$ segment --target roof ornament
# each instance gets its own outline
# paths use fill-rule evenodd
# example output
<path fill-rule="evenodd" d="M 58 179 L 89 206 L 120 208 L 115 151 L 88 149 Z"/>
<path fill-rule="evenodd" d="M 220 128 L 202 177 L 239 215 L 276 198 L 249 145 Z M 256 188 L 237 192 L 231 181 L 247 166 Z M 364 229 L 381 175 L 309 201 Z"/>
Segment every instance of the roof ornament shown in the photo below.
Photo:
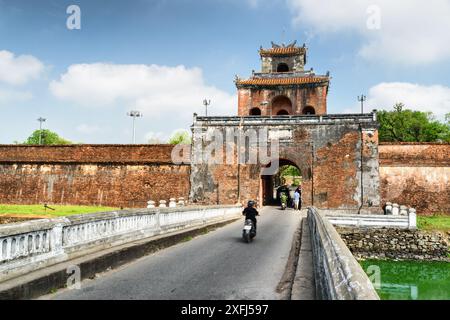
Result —
<path fill-rule="evenodd" d="M 294 48 L 297 42 L 297 40 L 295 40 L 295 41 L 287 46 L 289 48 Z"/>
<path fill-rule="evenodd" d="M 280 45 L 277 44 L 272 41 L 271 42 L 272 48 L 294 48 L 297 42 L 297 40 L 295 40 L 295 41 L 287 45 L 284 43 L 283 43 Z"/>
<path fill-rule="evenodd" d="M 272 48 L 281 48 L 281 46 L 276 44 L 272 41 L 271 42 Z"/>
<path fill-rule="evenodd" d="M 239 76 L 237 75 L 235 75 L 235 79 L 234 82 L 236 83 L 240 81 L 241 80 Z"/>

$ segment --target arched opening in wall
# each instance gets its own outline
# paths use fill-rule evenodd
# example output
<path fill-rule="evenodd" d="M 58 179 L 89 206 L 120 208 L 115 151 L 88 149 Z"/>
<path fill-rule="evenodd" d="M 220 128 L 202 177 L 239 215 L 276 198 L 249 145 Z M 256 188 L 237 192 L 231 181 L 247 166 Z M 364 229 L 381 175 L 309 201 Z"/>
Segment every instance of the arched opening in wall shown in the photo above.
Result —
<path fill-rule="evenodd" d="M 308 115 L 314 115 L 316 113 L 314 108 L 312 106 L 308 106 L 303 109 L 303 114 Z"/>
<path fill-rule="evenodd" d="M 279 63 L 277 67 L 277 72 L 289 72 L 289 66 L 285 63 Z"/>
<path fill-rule="evenodd" d="M 287 97 L 283 95 L 281 95 L 274 98 L 271 103 L 271 114 L 274 115 L 287 115 L 292 114 L 292 104 L 291 100 Z M 279 113 L 279 112 L 284 112 L 280 114 Z"/>
<path fill-rule="evenodd" d="M 303 178 L 299 167 L 292 161 L 284 159 L 279 159 L 278 170 L 272 175 L 261 175 L 261 185 L 260 196 L 263 205 L 280 205 L 281 194 L 284 193 L 288 196 L 288 206 L 293 206 L 294 192 L 302 183 Z M 269 168 L 275 163 L 271 163 L 266 167 Z"/>
<path fill-rule="evenodd" d="M 277 114 L 278 115 L 289 115 L 289 112 L 283 109 L 283 110 L 278 111 Z"/>
<path fill-rule="evenodd" d="M 261 109 L 257 108 L 259 107 L 255 107 L 250 110 L 250 115 L 261 115 Z"/>

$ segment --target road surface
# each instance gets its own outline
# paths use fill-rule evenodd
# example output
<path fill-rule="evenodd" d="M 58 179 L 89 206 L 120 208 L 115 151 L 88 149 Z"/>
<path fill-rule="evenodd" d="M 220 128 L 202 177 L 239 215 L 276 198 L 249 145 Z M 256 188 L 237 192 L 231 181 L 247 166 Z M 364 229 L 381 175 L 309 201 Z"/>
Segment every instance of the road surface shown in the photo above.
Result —
<path fill-rule="evenodd" d="M 283 276 L 291 247 L 294 234 L 299 225 L 301 218 L 299 211 L 288 210 L 282 211 L 275 207 L 266 207 L 260 210 L 261 215 L 258 219 L 258 234 L 252 243 L 246 244 L 241 237 L 243 219 L 187 241 L 159 251 L 116 269 L 101 275 L 97 279 L 83 281 L 80 289 L 63 289 L 53 294 L 42 297 L 40 299 L 66 299 L 70 300 L 101 299 L 168 299 L 192 300 L 201 299 L 280 299 L 281 295 L 276 292 L 276 288 Z"/>

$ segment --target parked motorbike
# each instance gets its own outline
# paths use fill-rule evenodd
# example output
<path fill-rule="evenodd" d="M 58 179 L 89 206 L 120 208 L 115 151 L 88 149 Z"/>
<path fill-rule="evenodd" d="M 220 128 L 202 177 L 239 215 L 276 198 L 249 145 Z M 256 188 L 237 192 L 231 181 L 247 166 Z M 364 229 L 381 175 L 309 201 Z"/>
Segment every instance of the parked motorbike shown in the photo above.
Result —
<path fill-rule="evenodd" d="M 254 226 L 253 221 L 249 219 L 246 219 L 245 222 L 243 230 L 243 239 L 248 243 L 250 243 L 256 235 L 256 230 Z"/>

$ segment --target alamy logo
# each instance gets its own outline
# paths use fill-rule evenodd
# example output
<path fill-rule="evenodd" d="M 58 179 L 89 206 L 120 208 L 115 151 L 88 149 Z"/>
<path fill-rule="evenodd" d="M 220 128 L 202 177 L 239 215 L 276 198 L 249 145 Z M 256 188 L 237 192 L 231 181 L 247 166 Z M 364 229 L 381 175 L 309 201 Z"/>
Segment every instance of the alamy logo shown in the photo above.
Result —
<path fill-rule="evenodd" d="M 66 21 L 66 25 L 69 30 L 80 30 L 81 28 L 81 10 L 79 6 L 77 5 L 71 5 L 67 7 L 66 13 L 70 15 L 67 19 Z"/>
<path fill-rule="evenodd" d="M 367 8 L 366 13 L 368 14 L 368 18 L 366 22 L 367 29 L 372 30 L 380 30 L 381 28 L 381 8 L 376 5 L 372 5 Z"/>
<path fill-rule="evenodd" d="M 69 276 L 66 282 L 66 287 L 71 290 L 74 289 L 80 289 L 81 287 L 81 271 L 79 266 L 75 265 L 71 266 L 69 266 L 66 271 L 66 272 Z"/>

